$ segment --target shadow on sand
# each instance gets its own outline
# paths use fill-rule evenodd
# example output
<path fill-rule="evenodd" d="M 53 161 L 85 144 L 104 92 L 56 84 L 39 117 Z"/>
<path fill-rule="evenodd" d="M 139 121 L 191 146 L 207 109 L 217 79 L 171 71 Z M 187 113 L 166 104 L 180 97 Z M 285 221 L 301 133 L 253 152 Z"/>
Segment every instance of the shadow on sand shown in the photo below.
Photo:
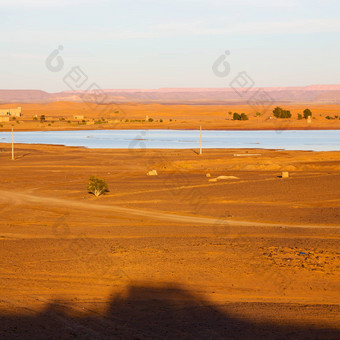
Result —
<path fill-rule="evenodd" d="M 69 307 L 61 302 L 55 302 L 39 312 L 17 315 L 12 315 L 0 313 L 0 339 L 7 339 L 340 339 L 340 329 L 320 329 L 309 326 L 304 327 L 295 325 L 285 326 L 269 322 L 254 323 L 248 320 L 231 316 L 223 307 L 217 307 L 185 290 L 178 286 L 170 285 L 162 286 L 130 285 L 124 293 L 113 296 L 106 312 L 100 313 L 89 307 Z M 251 302 L 248 308 L 252 308 Z M 265 304 L 260 308 L 266 308 Z"/>

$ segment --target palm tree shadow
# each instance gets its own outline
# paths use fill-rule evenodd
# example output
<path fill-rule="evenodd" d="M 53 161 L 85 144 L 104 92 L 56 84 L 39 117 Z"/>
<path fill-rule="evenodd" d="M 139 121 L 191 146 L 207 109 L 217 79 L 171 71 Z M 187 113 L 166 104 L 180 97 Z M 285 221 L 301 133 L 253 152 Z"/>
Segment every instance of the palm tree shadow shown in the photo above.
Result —
<path fill-rule="evenodd" d="M 0 339 L 146 339 L 340 339 L 340 329 L 314 328 L 310 326 L 303 327 L 295 325 L 286 326 L 265 322 L 257 323 L 234 316 L 230 313 L 193 294 L 177 285 L 158 285 L 132 284 L 123 292 L 113 296 L 105 313 L 100 314 L 92 310 L 86 309 L 82 312 L 71 310 L 62 303 L 57 301 L 49 305 L 46 309 L 35 315 L 11 315 L 0 313 Z"/>

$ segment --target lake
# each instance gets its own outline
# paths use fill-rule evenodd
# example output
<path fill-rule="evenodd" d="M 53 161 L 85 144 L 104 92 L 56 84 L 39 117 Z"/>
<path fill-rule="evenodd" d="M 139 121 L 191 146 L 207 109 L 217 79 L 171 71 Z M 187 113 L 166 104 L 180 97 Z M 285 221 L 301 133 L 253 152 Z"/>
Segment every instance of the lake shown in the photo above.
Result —
<path fill-rule="evenodd" d="M 200 134 L 199 130 L 83 130 L 77 131 L 54 131 L 14 132 L 14 139 L 15 143 L 35 144 L 47 144 L 73 146 L 92 148 L 110 148 L 114 149 L 119 148 L 125 149 L 129 148 L 180 149 L 186 149 L 199 148 L 199 142 Z M 336 130 L 299 130 L 267 131 L 235 131 L 203 130 L 202 137 L 203 148 L 253 148 L 299 150 L 328 151 L 340 151 L 340 131 Z M 11 143 L 11 132 L 0 132 L 0 142 Z"/>

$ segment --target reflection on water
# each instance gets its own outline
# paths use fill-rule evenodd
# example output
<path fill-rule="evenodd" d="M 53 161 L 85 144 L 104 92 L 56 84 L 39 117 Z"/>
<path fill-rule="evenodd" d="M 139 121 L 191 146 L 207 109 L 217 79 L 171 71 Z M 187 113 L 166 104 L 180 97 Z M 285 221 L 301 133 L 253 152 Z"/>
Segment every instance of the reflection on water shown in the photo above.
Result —
<path fill-rule="evenodd" d="M 161 149 L 171 148 L 176 149 L 190 149 L 199 147 L 199 130 L 84 130 L 80 131 L 55 131 L 15 132 L 15 143 L 50 144 L 72 146 L 81 146 L 89 148 L 132 148 L 136 149 L 140 148 Z M 297 150 L 330 151 L 336 151 L 340 150 L 340 132 L 336 130 L 287 130 L 278 132 L 274 131 L 219 131 L 211 130 L 202 132 L 203 148 L 255 148 Z M 0 137 L 2 142 L 11 142 L 11 132 L 1 132 Z"/>

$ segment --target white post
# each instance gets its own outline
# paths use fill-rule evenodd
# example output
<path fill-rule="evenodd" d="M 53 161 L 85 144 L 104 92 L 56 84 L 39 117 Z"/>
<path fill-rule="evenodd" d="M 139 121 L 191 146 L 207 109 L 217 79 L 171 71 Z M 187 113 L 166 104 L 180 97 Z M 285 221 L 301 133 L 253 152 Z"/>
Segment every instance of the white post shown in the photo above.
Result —
<path fill-rule="evenodd" d="M 202 126 L 200 126 L 200 155 L 202 155 Z"/>
<path fill-rule="evenodd" d="M 12 129 L 12 160 L 14 160 L 14 140 L 13 131 L 13 127 Z"/>

